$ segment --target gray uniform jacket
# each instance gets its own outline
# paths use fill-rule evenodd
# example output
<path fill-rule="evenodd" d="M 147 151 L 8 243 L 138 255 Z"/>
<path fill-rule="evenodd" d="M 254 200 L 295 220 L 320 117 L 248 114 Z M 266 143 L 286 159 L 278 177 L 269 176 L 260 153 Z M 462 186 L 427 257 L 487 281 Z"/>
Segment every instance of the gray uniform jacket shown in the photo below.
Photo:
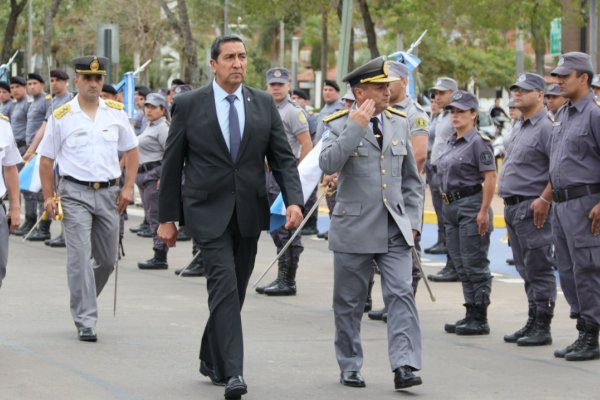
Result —
<path fill-rule="evenodd" d="M 30 104 L 28 101 L 26 96 L 18 101 L 14 101 L 14 106 L 11 113 L 10 118 L 11 125 L 16 142 L 17 141 L 25 141 L 26 137 L 27 121 L 27 115 Z"/>
<path fill-rule="evenodd" d="M 32 99 L 34 100 L 30 104 L 27 113 L 26 142 L 29 145 L 32 141 L 40 127 L 46 118 L 47 110 L 50 108 L 51 96 L 44 93 L 42 93 Z"/>
<path fill-rule="evenodd" d="M 362 127 L 348 117 L 347 111 L 337 118 L 326 121 L 323 146 L 319 162 L 321 169 L 327 174 L 338 172 L 337 203 L 333 210 L 329 236 L 329 247 L 331 251 L 350 253 L 386 253 L 388 249 L 388 214 L 392 216 L 409 246 L 414 244 L 412 230 L 420 231 L 423 202 L 422 182 L 418 173 L 409 138 L 409 127 L 407 119 L 386 110 L 383 114 L 383 151 L 379 146 L 370 127 Z"/>

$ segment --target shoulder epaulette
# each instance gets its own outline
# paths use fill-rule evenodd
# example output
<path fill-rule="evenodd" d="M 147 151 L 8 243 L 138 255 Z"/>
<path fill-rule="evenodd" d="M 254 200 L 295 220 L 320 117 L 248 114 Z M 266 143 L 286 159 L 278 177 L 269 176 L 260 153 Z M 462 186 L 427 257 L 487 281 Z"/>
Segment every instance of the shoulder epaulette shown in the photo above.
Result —
<path fill-rule="evenodd" d="M 340 111 L 339 111 L 332 114 L 324 118 L 323 117 L 323 122 L 329 122 L 339 118 L 349 113 L 350 110 L 349 109 L 345 109 Z"/>
<path fill-rule="evenodd" d="M 108 99 L 104 101 L 108 107 L 113 108 L 118 110 L 122 110 L 124 109 L 124 105 L 122 103 L 112 100 Z"/>
<path fill-rule="evenodd" d="M 71 108 L 70 103 L 69 105 L 68 103 L 61 106 L 54 111 L 53 114 L 56 119 L 60 119 L 70 112 Z"/>
<path fill-rule="evenodd" d="M 484 140 L 490 142 L 491 142 L 491 139 L 486 135 L 480 132 L 478 132 L 479 136 Z"/>
<path fill-rule="evenodd" d="M 1 113 L 0 114 L 0 119 L 5 119 L 3 120 L 9 121 L 9 117 Z"/>
<path fill-rule="evenodd" d="M 407 117 L 407 114 L 404 112 L 397 109 L 393 107 L 387 107 L 387 109 L 386 110 L 394 114 L 402 117 L 405 118 Z"/>
<path fill-rule="evenodd" d="M 45 96 L 45 100 L 51 100 L 52 96 L 51 94 L 48 94 Z"/>

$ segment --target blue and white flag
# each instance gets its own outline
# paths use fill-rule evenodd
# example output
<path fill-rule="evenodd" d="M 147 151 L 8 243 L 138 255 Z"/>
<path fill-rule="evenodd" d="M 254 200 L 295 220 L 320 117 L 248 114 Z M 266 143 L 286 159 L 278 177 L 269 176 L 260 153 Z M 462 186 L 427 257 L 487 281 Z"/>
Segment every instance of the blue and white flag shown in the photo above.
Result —
<path fill-rule="evenodd" d="M 124 77 L 118 84 L 114 85 L 116 92 L 123 92 L 124 102 L 124 108 L 130 120 L 133 120 L 135 116 L 134 95 L 135 91 L 135 72 L 128 72 L 124 74 Z"/>
<path fill-rule="evenodd" d="M 33 192 L 39 192 L 41 189 L 41 181 L 39 172 L 40 158 L 39 154 L 37 154 L 32 158 L 30 159 L 28 163 L 25 164 L 19 173 L 19 186 L 21 190 Z"/>
<path fill-rule="evenodd" d="M 306 202 L 321 179 L 322 172 L 319 166 L 319 156 L 321 152 L 323 139 L 321 139 L 298 165 L 298 170 L 302 187 L 304 203 Z M 280 193 L 273 203 L 270 209 L 271 214 L 269 231 L 272 232 L 285 224 L 286 220 L 286 206 Z"/>
<path fill-rule="evenodd" d="M 389 56 L 389 58 L 393 58 L 407 66 L 409 70 L 409 84 L 407 89 L 410 95 L 414 99 L 416 99 L 415 87 L 413 74 L 416 69 L 421 62 L 421 60 L 414 54 L 403 51 L 399 51 Z"/>

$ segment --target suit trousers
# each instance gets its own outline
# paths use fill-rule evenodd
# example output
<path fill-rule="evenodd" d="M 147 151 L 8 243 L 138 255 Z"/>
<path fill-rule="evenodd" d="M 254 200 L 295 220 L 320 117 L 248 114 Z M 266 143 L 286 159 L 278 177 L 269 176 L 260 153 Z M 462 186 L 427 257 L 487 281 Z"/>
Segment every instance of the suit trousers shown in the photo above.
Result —
<path fill-rule="evenodd" d="M 97 297 L 101 292 L 114 268 L 117 257 L 119 218 L 116 201 L 119 190 L 118 186 L 96 190 L 79 184 L 62 179 L 60 183 L 59 191 L 64 212 L 64 232 L 67 254 L 67 274 L 70 293 L 70 302 L 72 317 L 77 327 L 95 327 L 98 316 L 97 309 Z"/>
<path fill-rule="evenodd" d="M 360 371 L 363 363 L 363 355 L 360 334 L 360 327 L 367 295 L 368 285 L 372 271 L 372 261 L 376 262 L 381 272 L 381 283 L 384 303 L 388 311 L 388 321 L 387 325 L 389 358 L 392 371 L 401 366 L 407 365 L 417 369 L 421 369 L 421 335 L 418 316 L 412 286 L 412 257 L 411 250 L 393 219 L 388 217 L 388 252 L 379 254 L 363 254 L 334 252 L 334 285 L 333 300 L 335 327 L 335 348 L 337 360 L 341 371 Z"/>
<path fill-rule="evenodd" d="M 552 314 L 557 293 L 556 279 L 554 274 L 552 252 L 552 231 L 549 219 L 540 230 L 533 225 L 533 212 L 530 207 L 533 200 L 527 200 L 514 205 L 505 205 L 504 214 L 516 269 L 524 281 L 525 290 L 530 308 L 535 308 L 540 311 Z"/>
<path fill-rule="evenodd" d="M 224 233 L 219 238 L 207 240 L 196 239 L 203 255 L 207 282 L 208 300 L 210 315 L 205 327 L 202 339 L 199 358 L 208 364 L 215 372 L 218 379 L 226 379 L 232 376 L 243 375 L 243 342 L 241 312 L 249 279 L 253 271 L 257 248 L 258 237 L 242 237 L 239 230 L 235 211 Z"/>

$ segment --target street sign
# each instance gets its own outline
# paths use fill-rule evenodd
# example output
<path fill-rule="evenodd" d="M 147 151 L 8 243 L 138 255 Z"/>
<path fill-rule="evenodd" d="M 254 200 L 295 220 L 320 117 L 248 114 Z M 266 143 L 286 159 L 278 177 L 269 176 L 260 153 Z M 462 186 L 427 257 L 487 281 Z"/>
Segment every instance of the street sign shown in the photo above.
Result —
<path fill-rule="evenodd" d="M 560 55 L 562 52 L 562 35 L 561 22 L 561 18 L 556 18 L 551 21 L 550 36 L 550 55 Z"/>

